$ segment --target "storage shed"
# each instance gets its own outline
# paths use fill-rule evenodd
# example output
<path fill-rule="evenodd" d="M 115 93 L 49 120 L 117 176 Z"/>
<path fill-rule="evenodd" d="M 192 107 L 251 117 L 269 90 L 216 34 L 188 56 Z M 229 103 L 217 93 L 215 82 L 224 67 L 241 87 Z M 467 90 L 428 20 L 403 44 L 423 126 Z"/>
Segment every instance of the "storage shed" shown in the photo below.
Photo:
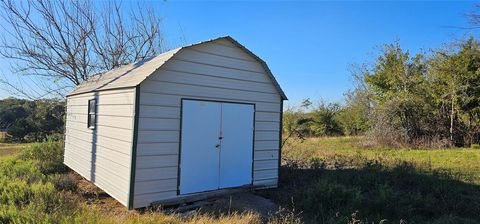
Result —
<path fill-rule="evenodd" d="M 67 95 L 67 110 L 64 163 L 69 167 L 102 189 L 129 209 L 148 206 L 153 203 L 180 201 L 190 197 L 242 187 L 255 188 L 277 187 L 279 174 L 282 112 L 283 100 L 287 99 L 265 62 L 232 38 L 227 36 L 172 50 L 147 60 L 130 64 L 93 77 Z"/>

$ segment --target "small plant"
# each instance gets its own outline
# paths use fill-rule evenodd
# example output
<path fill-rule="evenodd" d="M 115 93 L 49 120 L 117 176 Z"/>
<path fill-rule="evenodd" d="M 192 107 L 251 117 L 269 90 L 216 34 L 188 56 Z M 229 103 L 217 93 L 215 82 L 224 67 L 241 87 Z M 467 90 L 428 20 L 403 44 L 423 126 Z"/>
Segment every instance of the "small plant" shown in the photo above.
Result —
<path fill-rule="evenodd" d="M 74 177 L 70 174 L 64 175 L 66 174 L 55 174 L 49 177 L 50 182 L 52 182 L 56 189 L 60 191 L 72 191 L 72 192 L 76 191 L 78 187 L 78 183 Z"/>
<path fill-rule="evenodd" d="M 326 167 L 325 161 L 322 160 L 318 158 L 312 158 L 310 161 L 310 165 L 312 169 L 325 169 Z"/>
<path fill-rule="evenodd" d="M 289 210 L 284 208 L 279 208 L 275 215 L 269 218 L 267 223 L 270 224 L 299 224 L 303 223 L 301 218 L 300 215 L 301 214 L 296 213 L 294 209 L 293 210 Z"/>
<path fill-rule="evenodd" d="M 480 149 L 480 144 L 471 144 L 471 149 Z"/>

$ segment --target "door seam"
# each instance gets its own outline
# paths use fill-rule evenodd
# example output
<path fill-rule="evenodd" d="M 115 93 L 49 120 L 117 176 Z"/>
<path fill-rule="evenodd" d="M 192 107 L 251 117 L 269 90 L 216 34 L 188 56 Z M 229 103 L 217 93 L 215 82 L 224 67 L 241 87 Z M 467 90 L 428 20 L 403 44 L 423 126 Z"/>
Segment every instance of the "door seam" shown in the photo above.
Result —
<path fill-rule="evenodd" d="M 221 156 L 222 150 L 223 144 L 222 146 L 223 141 L 222 140 L 224 139 L 220 139 L 223 133 L 222 134 L 223 128 L 223 103 L 219 103 L 220 105 L 220 119 L 219 136 L 219 143 L 220 145 L 218 155 L 218 173 L 217 190 L 221 189 L 220 188 L 221 176 Z"/>

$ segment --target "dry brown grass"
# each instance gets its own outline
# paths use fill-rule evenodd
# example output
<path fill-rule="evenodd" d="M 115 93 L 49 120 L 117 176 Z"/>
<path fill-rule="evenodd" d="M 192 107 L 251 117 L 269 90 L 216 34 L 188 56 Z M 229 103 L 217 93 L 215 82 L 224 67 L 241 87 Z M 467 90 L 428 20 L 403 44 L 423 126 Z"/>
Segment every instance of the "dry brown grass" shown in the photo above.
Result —
<path fill-rule="evenodd" d="M 230 209 L 223 209 L 216 207 L 221 205 L 214 204 L 203 206 L 195 210 L 188 211 L 181 213 L 175 213 L 175 208 L 164 209 L 157 207 L 153 207 L 137 210 L 127 210 L 124 206 L 97 187 L 74 172 L 67 174 L 78 188 L 75 191 L 63 192 L 68 195 L 69 200 L 75 203 L 79 209 L 75 221 L 77 223 L 160 223 L 164 223 L 179 224 L 183 223 L 198 224 L 211 224 L 209 223 L 224 224 L 234 223 L 243 224 L 253 224 L 268 223 L 272 224 L 301 223 L 300 218 L 286 210 L 277 214 L 271 214 L 267 216 L 263 216 L 255 211 L 249 211 L 242 208 L 242 204 L 236 205 L 237 201 L 233 200 L 230 205 Z"/>
<path fill-rule="evenodd" d="M 19 144 L 13 143 L 15 144 L 5 143 L 1 143 L 0 141 L 0 158 L 7 156 L 13 155 L 19 152 L 29 144 Z"/>
<path fill-rule="evenodd" d="M 0 142 L 4 142 L 3 141 L 6 137 L 6 132 L 1 132 L 0 130 Z"/>
<path fill-rule="evenodd" d="M 133 224 L 140 223 L 159 223 L 180 224 L 184 223 L 195 224 L 208 224 L 212 223 L 221 224 L 228 224 L 232 223 L 245 224 L 257 224 L 264 223 L 259 215 L 251 212 L 226 214 L 218 216 L 213 214 L 206 213 L 192 212 L 191 215 L 187 216 L 179 214 L 167 214 L 160 210 L 156 211 L 138 212 L 140 211 L 125 211 L 125 215 L 120 216 L 105 212 L 104 209 L 96 205 L 89 205 L 84 207 L 80 211 L 76 220 L 77 223 L 104 223 L 108 224 L 121 223 L 129 223 Z"/>

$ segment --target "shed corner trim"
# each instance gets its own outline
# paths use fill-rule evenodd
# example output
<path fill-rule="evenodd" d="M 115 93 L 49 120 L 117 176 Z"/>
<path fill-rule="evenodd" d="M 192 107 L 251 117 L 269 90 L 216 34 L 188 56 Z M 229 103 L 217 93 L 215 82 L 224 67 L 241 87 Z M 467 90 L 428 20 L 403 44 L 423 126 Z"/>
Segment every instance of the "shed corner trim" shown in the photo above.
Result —
<path fill-rule="evenodd" d="M 128 200 L 128 209 L 131 210 L 134 208 L 135 179 L 136 163 L 137 146 L 138 134 L 138 122 L 139 118 L 140 98 L 140 85 L 136 85 L 138 86 L 135 86 L 135 100 L 134 104 L 135 104 L 134 118 L 132 142 L 131 158 L 130 175 L 129 191 Z"/>

